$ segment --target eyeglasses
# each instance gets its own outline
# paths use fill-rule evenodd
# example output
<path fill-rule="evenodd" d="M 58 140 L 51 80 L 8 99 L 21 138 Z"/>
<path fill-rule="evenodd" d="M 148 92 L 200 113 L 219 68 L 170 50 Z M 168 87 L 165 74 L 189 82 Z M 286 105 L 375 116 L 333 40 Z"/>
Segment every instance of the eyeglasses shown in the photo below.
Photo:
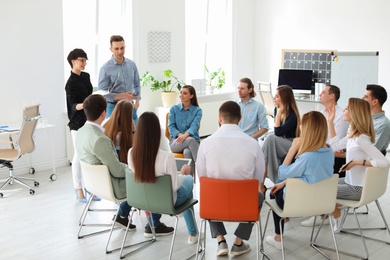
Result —
<path fill-rule="evenodd" d="M 83 63 L 86 63 L 87 59 L 83 58 L 77 58 L 77 60 Z"/>

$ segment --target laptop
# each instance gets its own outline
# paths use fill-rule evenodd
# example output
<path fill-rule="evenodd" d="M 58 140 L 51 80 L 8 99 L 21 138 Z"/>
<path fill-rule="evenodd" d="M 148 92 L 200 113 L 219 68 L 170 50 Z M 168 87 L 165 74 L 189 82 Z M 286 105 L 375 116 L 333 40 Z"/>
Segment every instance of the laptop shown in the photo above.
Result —
<path fill-rule="evenodd" d="M 193 159 L 181 158 L 175 158 L 177 169 L 178 172 L 180 172 L 180 171 L 183 166 L 183 165 L 187 165 L 185 164 L 190 165 L 192 160 Z"/>

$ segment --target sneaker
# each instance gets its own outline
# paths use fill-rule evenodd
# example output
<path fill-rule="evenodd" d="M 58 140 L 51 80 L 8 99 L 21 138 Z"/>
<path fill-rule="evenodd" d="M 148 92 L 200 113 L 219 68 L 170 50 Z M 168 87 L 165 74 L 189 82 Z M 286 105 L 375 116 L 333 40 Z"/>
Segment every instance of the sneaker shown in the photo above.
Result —
<path fill-rule="evenodd" d="M 187 242 L 192 245 L 192 244 L 196 244 L 198 242 L 199 236 L 199 232 L 198 234 L 194 236 L 190 235 Z M 204 239 L 204 233 L 202 233 L 201 232 L 200 239 Z"/>
<path fill-rule="evenodd" d="M 313 227 L 315 217 L 313 216 L 314 217 L 310 217 L 310 218 L 305 220 L 301 222 L 301 225 L 305 227 Z M 323 217 L 317 216 L 315 226 L 317 226 L 321 225 L 323 219 L 321 218 Z M 330 222 L 329 218 L 326 218 L 324 221 L 323 225 L 329 225 Z"/>
<path fill-rule="evenodd" d="M 126 229 L 129 221 L 129 219 L 125 217 L 126 218 L 122 218 L 121 216 L 116 217 L 118 216 L 114 215 L 113 220 L 115 220 L 116 226 L 117 224 L 120 228 L 125 229 Z M 129 229 L 129 231 L 134 231 L 136 228 L 136 226 L 132 224 L 130 224 Z"/>
<path fill-rule="evenodd" d="M 242 242 L 241 246 L 238 246 L 234 244 L 233 245 L 230 252 L 233 255 L 238 256 L 246 253 L 250 251 L 251 249 L 249 244 L 243 241 Z"/>
<path fill-rule="evenodd" d="M 172 227 L 168 227 L 163 223 L 162 223 L 157 227 L 155 227 L 155 230 L 156 236 L 163 236 L 172 234 L 174 232 L 174 228 Z M 154 236 L 153 235 L 151 228 L 149 224 L 148 223 L 145 227 L 144 235 L 146 238 L 150 238 Z"/>
<path fill-rule="evenodd" d="M 223 256 L 228 254 L 228 247 L 226 241 L 223 241 L 218 244 L 217 256 Z"/>
<path fill-rule="evenodd" d="M 274 236 L 267 236 L 266 238 L 266 242 L 271 245 L 280 250 L 282 250 L 282 243 L 278 241 L 277 242 L 274 238 Z"/>
<path fill-rule="evenodd" d="M 344 222 L 345 218 L 347 214 L 347 213 L 346 209 L 340 209 L 340 213 L 341 213 L 339 217 L 337 218 L 333 218 L 332 216 L 333 222 L 333 227 L 334 233 L 339 233 L 341 229 Z"/>

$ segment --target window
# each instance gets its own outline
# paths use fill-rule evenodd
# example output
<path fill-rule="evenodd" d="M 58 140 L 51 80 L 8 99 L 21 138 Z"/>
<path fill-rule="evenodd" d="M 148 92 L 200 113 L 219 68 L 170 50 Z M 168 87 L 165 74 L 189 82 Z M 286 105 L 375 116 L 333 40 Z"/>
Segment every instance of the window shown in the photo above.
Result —
<path fill-rule="evenodd" d="M 126 42 L 126 56 L 131 57 L 133 52 L 132 49 L 132 9 L 131 2 L 124 0 L 86 0 L 82 1 L 76 0 L 67 0 L 63 2 L 63 19 L 64 41 L 65 82 L 69 76 L 70 67 L 66 59 L 69 52 L 75 48 L 81 48 L 87 53 L 88 57 L 86 72 L 90 73 L 92 85 L 97 87 L 99 70 L 102 65 L 111 58 L 111 53 L 109 49 L 110 45 L 109 39 L 112 35 L 117 34 L 122 35 Z"/>
<path fill-rule="evenodd" d="M 186 82 L 191 82 L 192 79 L 196 79 L 205 78 L 204 71 L 204 65 L 206 65 L 210 71 L 214 71 L 221 67 L 226 72 L 226 86 L 222 88 L 222 92 L 229 92 L 235 90 L 232 86 L 232 0 L 186 0 Z"/>

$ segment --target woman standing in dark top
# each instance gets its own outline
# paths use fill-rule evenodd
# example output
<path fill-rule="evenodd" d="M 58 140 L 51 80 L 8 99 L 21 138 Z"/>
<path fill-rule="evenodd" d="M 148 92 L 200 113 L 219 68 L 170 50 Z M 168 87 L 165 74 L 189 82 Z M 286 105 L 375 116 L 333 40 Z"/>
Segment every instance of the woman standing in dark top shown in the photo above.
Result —
<path fill-rule="evenodd" d="M 274 131 L 274 135 L 270 135 L 266 138 L 262 148 L 264 155 L 266 165 L 265 176 L 270 178 L 275 183 L 279 182 L 277 179 L 279 166 L 282 162 L 282 160 L 286 155 L 292 144 L 293 139 L 300 136 L 300 117 L 297 105 L 291 87 L 286 85 L 282 85 L 277 88 L 274 98 L 275 104 Z"/>
<path fill-rule="evenodd" d="M 81 49 L 74 49 L 68 55 L 67 59 L 72 69 L 71 74 L 66 84 L 65 88 L 66 92 L 67 110 L 69 121 L 68 125 L 72 134 L 73 146 L 75 143 L 75 139 L 77 131 L 80 128 L 86 123 L 86 117 L 83 110 L 83 100 L 92 93 L 92 85 L 90 81 L 90 75 L 83 71 L 85 68 L 87 59 L 87 54 Z M 77 195 L 78 201 L 86 203 L 87 200 L 84 194 L 80 164 L 76 150 L 74 148 L 74 155 L 72 161 L 72 171 L 74 186 Z"/>

